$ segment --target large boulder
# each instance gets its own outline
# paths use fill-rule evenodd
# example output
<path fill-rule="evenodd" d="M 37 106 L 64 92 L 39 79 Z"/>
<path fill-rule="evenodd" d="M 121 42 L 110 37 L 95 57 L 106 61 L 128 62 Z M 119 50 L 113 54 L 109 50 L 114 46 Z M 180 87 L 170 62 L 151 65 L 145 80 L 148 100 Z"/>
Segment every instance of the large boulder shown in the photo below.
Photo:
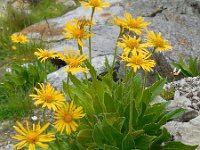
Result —
<path fill-rule="evenodd" d="M 145 20 L 152 22 L 150 29 L 162 32 L 164 37 L 168 39 L 173 47 L 173 51 L 165 52 L 164 54 L 165 58 L 170 62 L 174 61 L 178 61 L 180 54 L 186 59 L 188 59 L 190 55 L 198 56 L 200 49 L 199 50 L 200 44 L 199 40 L 200 36 L 200 10 L 200 0 L 150 0 L 152 1 L 146 0 L 106 0 L 111 3 L 111 7 L 95 13 L 94 17 L 94 21 L 98 23 L 94 26 L 92 31 L 96 34 L 92 41 L 94 57 L 99 55 L 112 53 L 116 42 L 116 38 L 119 33 L 119 28 L 112 25 L 109 22 L 113 15 L 122 16 L 125 11 L 131 12 L 135 16 L 141 16 L 145 17 Z M 81 7 L 78 8 L 69 12 L 62 16 L 54 19 L 50 19 L 31 26 L 23 30 L 24 33 L 26 33 L 33 38 L 38 38 L 48 42 L 51 44 L 51 48 L 59 51 L 63 51 L 63 47 L 75 47 L 77 46 L 75 41 L 66 41 L 62 34 L 65 23 L 70 20 L 76 18 L 83 16 L 89 17 L 91 12 L 92 11 Z M 87 55 L 87 48 L 84 48 L 84 51 Z"/>

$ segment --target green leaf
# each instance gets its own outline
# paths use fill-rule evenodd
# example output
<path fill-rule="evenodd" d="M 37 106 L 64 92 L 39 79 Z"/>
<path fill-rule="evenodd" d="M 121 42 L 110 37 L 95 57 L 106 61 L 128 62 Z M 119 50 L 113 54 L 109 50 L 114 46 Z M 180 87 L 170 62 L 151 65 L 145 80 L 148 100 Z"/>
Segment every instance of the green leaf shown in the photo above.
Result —
<path fill-rule="evenodd" d="M 105 115 L 105 119 L 108 124 L 114 128 L 119 132 L 121 132 L 121 130 L 125 120 L 125 117 L 121 117 L 116 113 L 105 113 L 107 114 L 103 114 Z"/>
<path fill-rule="evenodd" d="M 135 143 L 134 139 L 130 134 L 129 132 L 124 138 L 122 141 L 122 149 L 125 150 L 130 150 L 134 148 L 135 148 Z"/>
<path fill-rule="evenodd" d="M 94 126 L 93 134 L 92 134 L 94 142 L 96 143 L 99 148 L 103 149 L 104 147 L 105 142 L 106 142 L 103 134 L 102 131 L 97 124 Z"/>
<path fill-rule="evenodd" d="M 161 147 L 163 142 L 168 141 L 172 140 L 171 139 L 171 136 L 169 132 L 168 133 L 167 129 L 163 128 L 162 131 L 162 133 L 158 136 L 157 136 L 152 145 L 152 149 L 163 149 Z"/>
<path fill-rule="evenodd" d="M 105 93 L 104 96 L 104 102 L 106 109 L 108 113 L 115 112 L 116 112 L 115 103 L 114 98 L 112 97 L 107 93 Z"/>
<path fill-rule="evenodd" d="M 177 109 L 173 111 L 167 112 L 161 119 L 160 118 L 158 123 L 161 125 L 163 125 L 168 121 L 174 119 L 182 115 L 185 111 L 186 110 L 182 108 L 178 108 L 180 109 Z"/>
<path fill-rule="evenodd" d="M 161 79 L 163 80 L 160 80 L 156 82 L 151 86 L 147 88 L 148 91 L 149 89 L 152 94 L 151 99 L 155 98 L 156 96 L 160 94 L 163 89 L 164 84 L 166 83 L 166 79 Z"/>
<path fill-rule="evenodd" d="M 80 131 L 79 132 L 77 135 L 77 142 L 78 142 L 82 145 L 87 145 L 88 143 L 92 143 L 93 142 L 92 133 L 92 129 L 84 129 Z"/>
<path fill-rule="evenodd" d="M 162 150 L 194 150 L 199 146 L 192 146 L 186 145 L 180 142 L 174 141 L 170 142 L 167 143 L 167 144 L 163 146 Z"/>
<path fill-rule="evenodd" d="M 111 126 L 105 123 L 102 127 L 102 132 L 104 136 L 104 138 L 108 141 L 106 142 L 110 144 L 108 145 L 113 145 L 115 146 L 120 145 L 120 144 L 122 140 L 122 134 L 117 130 Z"/>
<path fill-rule="evenodd" d="M 108 145 L 105 144 L 104 146 L 104 150 L 120 150 L 120 149 L 114 146 Z"/>
<path fill-rule="evenodd" d="M 198 76 L 199 75 L 198 72 L 198 67 L 197 58 L 192 59 L 194 58 L 191 56 L 190 55 L 189 68 L 190 70 L 193 75 L 194 76 Z"/>
<path fill-rule="evenodd" d="M 146 150 L 150 149 L 153 142 L 156 137 L 155 136 L 143 135 L 139 137 L 140 138 L 135 139 L 135 143 L 136 147 L 137 148 L 141 150 Z"/>

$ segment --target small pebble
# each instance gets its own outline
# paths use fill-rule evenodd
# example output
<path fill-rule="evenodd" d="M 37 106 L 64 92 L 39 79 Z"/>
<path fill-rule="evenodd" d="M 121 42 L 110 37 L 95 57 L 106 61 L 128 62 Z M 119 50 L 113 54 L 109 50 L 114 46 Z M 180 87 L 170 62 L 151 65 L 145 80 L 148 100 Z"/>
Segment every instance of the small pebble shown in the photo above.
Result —
<path fill-rule="evenodd" d="M 198 112 L 194 110 L 190 110 L 192 111 L 185 112 L 181 118 L 182 123 L 183 122 L 187 122 L 191 120 L 192 119 L 196 118 L 198 116 Z"/>
<path fill-rule="evenodd" d="M 193 92 L 191 92 L 187 94 L 186 97 L 188 98 L 192 98 L 193 96 Z"/>

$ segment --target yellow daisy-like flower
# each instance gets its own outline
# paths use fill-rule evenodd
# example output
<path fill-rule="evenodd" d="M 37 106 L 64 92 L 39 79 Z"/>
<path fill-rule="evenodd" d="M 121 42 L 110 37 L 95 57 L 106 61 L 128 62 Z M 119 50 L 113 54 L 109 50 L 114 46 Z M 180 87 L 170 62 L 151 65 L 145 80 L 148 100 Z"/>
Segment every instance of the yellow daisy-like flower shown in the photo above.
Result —
<path fill-rule="evenodd" d="M 62 134 L 65 129 L 67 135 L 70 135 L 72 131 L 76 131 L 78 126 L 78 124 L 74 121 L 76 120 L 84 117 L 86 115 L 83 112 L 83 108 L 81 106 L 77 107 L 73 104 L 73 100 L 72 102 L 67 102 L 64 106 L 60 108 L 55 112 L 55 116 L 53 117 L 57 120 L 54 123 L 55 127 L 59 133 L 60 131 Z"/>
<path fill-rule="evenodd" d="M 38 52 L 35 52 L 34 55 L 35 55 L 39 58 L 37 59 L 41 59 L 41 62 L 45 62 L 47 59 L 51 58 L 55 58 L 57 56 L 53 50 L 50 51 L 43 49 L 38 48 L 38 50 L 37 48 Z"/>
<path fill-rule="evenodd" d="M 155 51 L 158 52 L 164 51 L 167 50 L 171 50 L 172 48 L 173 47 L 168 44 L 168 40 L 167 40 L 163 38 L 162 37 L 161 33 L 160 32 L 157 34 L 156 34 L 152 31 L 148 31 L 148 35 L 146 36 L 147 42 L 147 44 L 151 47 L 155 48 Z"/>
<path fill-rule="evenodd" d="M 149 46 L 147 44 L 141 43 L 141 38 L 136 38 L 136 36 L 132 37 L 128 35 L 129 36 L 123 35 L 123 38 L 121 38 L 121 42 L 119 42 L 118 41 L 117 46 L 122 48 L 124 49 L 123 54 L 127 55 L 131 52 L 132 52 L 134 56 L 136 52 L 139 52 L 148 53 L 147 49 L 145 49 Z"/>
<path fill-rule="evenodd" d="M 84 29 L 86 27 L 92 26 L 96 24 L 97 23 L 90 21 L 92 20 L 85 18 L 87 17 L 82 17 L 78 19 L 74 19 L 73 22 L 78 26 L 79 26 L 80 29 Z"/>
<path fill-rule="evenodd" d="M 81 2 L 80 2 L 82 6 L 83 6 L 94 9 L 101 10 L 106 7 L 109 7 L 111 5 L 107 2 L 104 1 L 106 0 L 88 0 L 88 2 L 83 2 L 85 1 Z"/>
<path fill-rule="evenodd" d="M 71 72 L 73 74 L 80 72 L 86 72 L 89 70 L 85 67 L 80 66 L 84 63 L 83 62 L 88 58 L 86 56 L 82 54 L 83 55 L 80 55 L 80 51 L 79 50 L 75 53 L 73 48 L 69 51 L 68 52 L 66 48 L 63 50 L 65 51 L 65 55 L 61 53 L 58 53 L 58 58 L 66 62 L 67 66 L 68 65 L 65 70 L 67 72 Z"/>
<path fill-rule="evenodd" d="M 120 27 L 123 28 L 126 26 L 126 23 L 124 19 L 119 17 L 113 17 L 113 20 L 111 20 L 111 23 Z"/>
<path fill-rule="evenodd" d="M 149 59 L 151 55 L 146 53 L 147 54 L 143 53 L 139 52 L 140 53 L 136 53 L 136 54 L 129 57 L 127 56 L 121 56 L 122 60 L 123 61 L 127 63 L 126 66 L 129 66 L 133 68 L 134 72 L 138 72 L 136 71 L 141 68 L 145 71 L 153 71 L 153 69 L 152 69 L 156 64 L 154 60 L 150 59 Z"/>
<path fill-rule="evenodd" d="M 63 93 L 60 93 L 51 86 L 50 83 L 47 83 L 47 85 L 42 84 L 44 83 L 39 83 L 39 87 L 41 88 L 37 89 L 39 88 L 34 88 L 37 93 L 38 94 L 32 94 L 29 96 L 33 97 L 34 103 L 37 107 L 37 105 L 42 105 L 42 108 L 47 107 L 48 109 L 53 110 L 55 111 L 58 107 L 62 107 L 62 106 L 64 103 L 66 101 Z"/>
<path fill-rule="evenodd" d="M 27 37 L 28 36 L 26 36 L 21 33 L 18 35 L 14 34 L 11 36 L 11 40 L 15 43 L 19 43 L 24 44 L 28 43 L 29 41 Z"/>
<path fill-rule="evenodd" d="M 11 34 L 11 38 L 12 42 L 17 43 L 18 43 L 18 38 L 17 34 L 13 34 L 12 36 Z"/>
<path fill-rule="evenodd" d="M 152 23 L 148 22 L 145 22 L 143 18 L 144 17 L 133 18 L 131 14 L 129 13 L 125 13 L 124 15 L 126 24 L 126 28 L 130 30 L 131 31 L 132 31 L 138 35 L 141 35 L 142 34 L 142 30 L 146 28 L 148 28 L 146 27 Z"/>
<path fill-rule="evenodd" d="M 39 121 L 37 125 L 33 124 L 32 127 L 32 129 L 30 129 L 29 123 L 30 122 L 26 121 L 26 127 L 22 127 L 24 126 L 19 122 L 17 120 L 17 125 L 19 126 L 13 126 L 14 128 L 19 134 L 16 135 L 11 138 L 21 141 L 18 144 L 14 145 L 14 148 L 17 149 L 23 149 L 24 147 L 28 147 L 28 150 L 36 150 L 36 145 L 44 149 L 47 149 L 48 147 L 48 145 L 43 143 L 45 143 L 50 142 L 55 140 L 55 135 L 52 133 L 42 134 L 48 127 L 51 124 L 49 123 L 45 124 L 41 129 L 40 123 Z"/>
<path fill-rule="evenodd" d="M 84 28 L 80 28 L 78 24 L 77 26 L 77 23 L 68 22 L 65 26 L 64 31 L 68 32 L 67 33 L 63 33 L 64 37 L 68 40 L 70 39 L 74 39 L 77 40 L 78 44 L 82 47 L 84 46 L 83 40 L 88 38 L 89 37 L 93 36 L 94 35 L 84 30 Z M 74 20 L 73 20 L 73 22 L 79 22 Z"/>

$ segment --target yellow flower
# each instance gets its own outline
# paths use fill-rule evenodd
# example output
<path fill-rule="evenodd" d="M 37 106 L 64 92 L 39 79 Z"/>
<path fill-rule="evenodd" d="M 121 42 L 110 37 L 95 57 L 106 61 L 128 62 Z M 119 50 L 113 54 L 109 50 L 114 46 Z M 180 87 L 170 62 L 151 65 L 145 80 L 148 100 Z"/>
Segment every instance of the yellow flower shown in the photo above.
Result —
<path fill-rule="evenodd" d="M 18 43 L 18 36 L 16 34 L 12 34 L 14 35 L 11 35 L 11 39 L 14 43 Z"/>
<path fill-rule="evenodd" d="M 65 70 L 67 72 L 71 72 L 73 74 L 80 72 L 86 72 L 89 70 L 85 67 L 80 66 L 84 63 L 83 62 L 88 58 L 86 56 L 82 54 L 83 55 L 80 55 L 80 51 L 78 50 L 75 54 L 74 51 L 73 47 L 70 51 L 70 52 L 66 50 L 66 48 L 63 50 L 65 51 L 65 55 L 61 54 L 63 53 L 58 53 L 58 58 L 66 62 L 67 65 L 68 63 L 68 65 Z"/>
<path fill-rule="evenodd" d="M 78 19 L 74 19 L 73 22 L 81 29 L 85 29 L 83 28 L 91 26 L 95 25 L 95 22 L 93 22 L 89 19 L 86 19 L 86 17 L 82 17 Z"/>
<path fill-rule="evenodd" d="M 19 43 L 24 44 L 28 43 L 29 41 L 27 37 L 28 36 L 26 36 L 21 33 L 18 35 L 14 34 L 11 36 L 11 40 L 15 43 Z"/>
<path fill-rule="evenodd" d="M 55 116 L 53 117 L 57 120 L 54 123 L 55 127 L 59 133 L 60 131 L 62 134 L 65 129 L 67 135 L 70 135 L 72 131 L 76 131 L 78 126 L 78 124 L 74 121 L 76 120 L 84 117 L 86 115 L 83 112 L 83 108 L 81 106 L 77 107 L 72 103 L 74 102 L 67 102 L 64 106 L 60 108 L 55 112 Z"/>
<path fill-rule="evenodd" d="M 39 85 L 40 89 L 34 88 L 37 93 L 38 94 L 32 94 L 29 96 L 33 97 L 34 103 L 37 107 L 37 105 L 42 105 L 42 108 L 46 107 L 51 110 L 51 109 L 55 111 L 58 107 L 62 107 L 62 106 L 64 103 L 66 101 L 63 93 L 60 93 L 51 86 L 50 83 L 47 83 L 47 85 L 42 84 L 44 83 L 39 83 Z"/>
<path fill-rule="evenodd" d="M 173 47 L 168 44 L 168 40 L 165 39 L 161 37 L 161 33 L 160 32 L 157 34 L 156 34 L 152 31 L 148 31 L 148 35 L 146 36 L 147 42 L 147 44 L 151 47 L 155 48 L 155 51 L 158 52 L 164 51 L 167 50 L 171 50 L 172 48 Z"/>
<path fill-rule="evenodd" d="M 138 35 L 141 35 L 142 34 L 142 30 L 146 28 L 146 27 L 152 23 L 148 22 L 144 22 L 144 19 L 141 17 L 135 18 L 134 19 L 130 13 L 125 13 L 124 15 L 126 24 L 126 28 L 130 30 L 131 31 L 132 31 Z"/>
<path fill-rule="evenodd" d="M 15 45 L 13 45 L 12 48 L 12 50 L 16 50 L 17 49 Z"/>
<path fill-rule="evenodd" d="M 107 2 L 104 1 L 106 0 L 88 0 L 88 2 L 83 2 L 85 1 L 81 2 L 81 5 L 86 7 L 95 9 L 100 10 L 101 10 L 105 7 L 109 7 L 111 5 Z"/>
<path fill-rule="evenodd" d="M 140 52 L 147 53 L 149 52 L 145 49 L 149 46 L 146 44 L 141 43 L 141 38 L 136 38 L 136 36 L 132 37 L 128 35 L 129 36 L 123 35 L 123 38 L 121 38 L 121 42 L 119 42 L 118 41 L 117 46 L 122 48 L 124 49 L 123 54 L 128 55 L 131 51 L 133 54 L 133 56 L 136 52 Z"/>
<path fill-rule="evenodd" d="M 18 144 L 14 145 L 14 148 L 17 149 L 23 149 L 24 147 L 28 147 L 28 150 L 36 150 L 36 146 L 38 146 L 44 149 L 47 149 L 48 147 L 48 145 L 43 143 L 45 143 L 50 142 L 55 140 L 55 135 L 52 133 L 42 134 L 48 127 L 51 124 L 49 123 L 45 124 L 41 129 L 40 123 L 39 121 L 37 125 L 33 124 L 31 130 L 28 121 L 26 121 L 26 128 L 19 122 L 17 121 L 18 128 L 17 126 L 13 126 L 14 128 L 19 134 L 16 135 L 11 138 L 21 141 Z"/>
<path fill-rule="evenodd" d="M 153 71 L 153 69 L 152 69 L 155 65 L 156 64 L 154 60 L 148 58 L 151 56 L 151 55 L 147 53 L 146 54 L 139 52 L 140 53 L 136 53 L 136 54 L 129 57 L 127 56 L 121 56 L 123 62 L 124 61 L 128 64 L 125 66 L 129 66 L 133 68 L 134 72 L 138 72 L 136 71 L 141 68 L 145 71 Z"/>
<path fill-rule="evenodd" d="M 80 28 L 77 24 L 73 24 L 72 22 L 68 22 L 65 26 L 64 31 L 68 32 L 67 33 L 63 33 L 64 37 L 68 40 L 70 39 L 74 39 L 77 40 L 78 44 L 82 47 L 84 46 L 83 40 L 88 38 L 89 37 L 93 36 L 94 35 L 90 33 L 85 31 L 84 28 Z M 76 20 L 72 21 L 75 22 L 75 21 Z"/>
<path fill-rule="evenodd" d="M 34 55 L 35 55 L 39 58 L 37 59 L 41 59 L 41 62 L 45 62 L 48 58 L 55 58 L 57 56 L 53 50 L 50 51 L 43 49 L 38 48 L 38 50 L 37 48 L 38 52 L 35 52 Z"/>
<path fill-rule="evenodd" d="M 117 17 L 113 17 L 113 20 L 111 20 L 111 23 L 120 27 L 123 28 L 126 26 L 125 20 L 123 18 Z"/>

